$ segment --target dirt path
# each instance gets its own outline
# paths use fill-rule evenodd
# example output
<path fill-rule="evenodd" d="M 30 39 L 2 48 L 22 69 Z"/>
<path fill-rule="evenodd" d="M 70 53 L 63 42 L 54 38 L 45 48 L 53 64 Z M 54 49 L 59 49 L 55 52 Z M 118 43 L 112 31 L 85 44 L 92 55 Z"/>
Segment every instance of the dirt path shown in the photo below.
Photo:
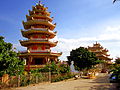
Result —
<path fill-rule="evenodd" d="M 58 82 L 54 83 L 44 83 L 32 85 L 25 87 L 23 87 L 11 89 L 9 90 L 115 90 L 115 88 L 110 82 L 109 84 L 108 75 L 104 74 L 99 74 L 99 77 L 95 79 L 80 79 L 76 80 L 72 79 L 65 81 Z"/>

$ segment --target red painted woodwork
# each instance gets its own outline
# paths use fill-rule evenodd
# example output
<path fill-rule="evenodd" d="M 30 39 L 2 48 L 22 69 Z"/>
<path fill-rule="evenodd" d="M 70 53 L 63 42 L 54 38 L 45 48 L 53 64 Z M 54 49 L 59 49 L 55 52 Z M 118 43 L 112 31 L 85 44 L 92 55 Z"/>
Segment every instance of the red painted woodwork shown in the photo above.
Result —
<path fill-rule="evenodd" d="M 45 39 L 46 37 L 44 34 L 41 38 Z"/>
<path fill-rule="evenodd" d="M 36 36 L 33 36 L 33 38 L 38 38 L 38 35 L 34 35 Z"/>
<path fill-rule="evenodd" d="M 32 50 L 37 50 L 38 48 L 38 46 L 34 46 L 33 45 Z"/>
<path fill-rule="evenodd" d="M 46 49 L 44 45 L 41 47 L 43 51 L 44 50 Z"/>

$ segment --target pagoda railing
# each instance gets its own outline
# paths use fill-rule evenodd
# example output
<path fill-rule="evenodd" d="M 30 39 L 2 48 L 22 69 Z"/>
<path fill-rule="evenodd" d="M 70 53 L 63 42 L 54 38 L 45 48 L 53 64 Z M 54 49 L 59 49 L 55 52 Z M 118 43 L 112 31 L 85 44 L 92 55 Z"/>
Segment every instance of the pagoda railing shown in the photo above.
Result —
<path fill-rule="evenodd" d="M 59 55 L 57 54 L 61 55 L 62 53 L 63 52 L 52 51 L 49 49 L 45 49 L 47 50 L 28 50 L 20 51 L 18 52 L 22 54 L 29 53 L 47 53 L 48 52 L 49 53 Z"/>
<path fill-rule="evenodd" d="M 33 53 L 42 52 L 40 53 L 45 52 L 51 52 L 51 50 L 49 49 L 45 49 L 47 50 L 28 50 L 20 51 L 18 52 L 22 54 L 27 53 Z"/>
<path fill-rule="evenodd" d="M 33 40 L 30 39 L 26 40 L 18 40 L 23 43 L 24 41 L 24 43 L 27 42 L 47 42 L 51 43 L 56 44 L 59 42 L 57 41 L 53 42 L 49 40 Z"/>
<path fill-rule="evenodd" d="M 107 55 L 103 54 L 96 54 L 96 56 L 101 57 L 107 57 Z"/>
<path fill-rule="evenodd" d="M 52 30 L 45 28 L 29 28 L 31 29 L 26 29 L 23 31 L 28 31 L 33 29 L 34 30 L 47 31 L 53 33 L 53 34 L 57 32 L 50 31 Z"/>
<path fill-rule="evenodd" d="M 45 39 L 41 38 L 33 38 L 29 40 L 42 40 L 45 41 L 43 40 L 48 41 L 48 40 L 46 37 Z"/>
<path fill-rule="evenodd" d="M 49 30 L 46 28 L 36 28 L 32 27 L 29 29 L 25 29 L 25 31 L 32 30 L 32 29 L 36 30 L 47 31 Z"/>
<path fill-rule="evenodd" d="M 43 42 L 50 41 L 47 39 L 30 39 L 26 40 L 18 40 L 22 42 L 27 42 L 31 41 L 38 42 L 38 41 Z"/>
<path fill-rule="evenodd" d="M 52 50 L 49 49 L 45 49 L 47 50 L 30 50 L 31 53 L 34 52 L 32 53 L 37 52 L 35 53 L 40 52 L 50 52 Z"/>
<path fill-rule="evenodd" d="M 37 13 L 30 14 L 32 17 L 32 15 L 37 16 L 37 15 L 42 16 L 49 17 L 49 16 L 44 14 L 44 15 L 40 13 L 36 14 Z"/>
<path fill-rule="evenodd" d="M 32 20 L 44 21 L 49 21 L 46 19 L 36 19 L 32 18 Z"/>
<path fill-rule="evenodd" d="M 31 21 L 35 22 L 33 21 L 38 21 L 47 22 L 53 25 L 55 25 L 53 23 L 47 20 L 41 19 L 32 19 L 34 20 L 30 20 L 31 23 Z"/>

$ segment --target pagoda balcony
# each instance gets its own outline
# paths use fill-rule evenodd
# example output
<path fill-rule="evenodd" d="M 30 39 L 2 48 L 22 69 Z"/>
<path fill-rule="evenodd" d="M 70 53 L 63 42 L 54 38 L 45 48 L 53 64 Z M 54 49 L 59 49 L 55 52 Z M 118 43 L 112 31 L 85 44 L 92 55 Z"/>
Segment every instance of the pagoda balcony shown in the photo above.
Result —
<path fill-rule="evenodd" d="M 47 20 L 42 20 L 37 19 L 33 20 L 30 20 L 26 22 L 23 23 L 27 25 L 36 24 L 45 24 L 50 26 L 54 26 L 55 28 L 55 25 L 49 21 Z"/>
<path fill-rule="evenodd" d="M 55 25 L 53 23 L 48 20 L 44 19 L 33 19 L 31 20 L 40 21 L 47 22 L 51 24 L 51 25 Z"/>
<path fill-rule="evenodd" d="M 40 30 L 30 29 L 28 30 L 23 30 L 25 31 L 21 30 L 23 36 L 27 38 L 29 38 L 29 35 L 33 34 L 37 34 L 35 33 L 40 34 L 45 34 L 49 35 L 48 39 L 49 37 L 51 39 L 55 37 L 57 32 L 54 32 L 50 30 L 46 31 L 48 30 L 44 31 L 39 29 Z"/>
<path fill-rule="evenodd" d="M 32 40 L 28 39 L 30 40 L 19 40 L 22 46 L 26 46 L 27 48 L 28 45 L 35 44 L 48 44 L 52 47 L 56 46 L 58 42 L 59 41 L 53 42 L 52 42 L 48 40 Z"/>
<path fill-rule="evenodd" d="M 62 52 L 57 52 L 51 51 L 51 53 L 50 54 L 54 56 L 61 56 L 62 54 Z"/>
<path fill-rule="evenodd" d="M 94 51 L 92 52 L 98 53 L 102 53 L 102 50 L 96 50 L 98 51 Z"/>
<path fill-rule="evenodd" d="M 33 50 L 30 51 L 28 50 L 24 51 L 21 51 L 19 56 L 22 57 L 28 56 L 31 55 L 39 57 L 48 56 L 53 56 L 58 57 L 62 55 L 62 52 L 53 52 L 50 50 L 46 51 L 48 50 L 35 50 L 37 51 Z"/>
<path fill-rule="evenodd" d="M 50 16 L 50 13 L 52 13 L 45 10 L 34 9 L 33 11 L 29 10 L 29 14 L 31 15 L 36 14 L 38 14 L 42 12 L 45 14 L 43 15 L 47 15 Z"/>
<path fill-rule="evenodd" d="M 48 41 L 50 39 L 44 38 L 46 39 L 42 38 L 33 38 L 29 40 L 39 40 L 44 41 Z"/>
<path fill-rule="evenodd" d="M 47 20 L 42 21 L 44 20 L 40 21 L 42 20 L 30 20 L 26 22 L 23 21 L 24 28 L 26 29 L 30 28 L 31 25 L 42 24 L 46 25 L 52 28 L 50 29 L 53 30 L 55 28 L 56 24 L 54 24 L 51 22 Z"/>
<path fill-rule="evenodd" d="M 49 20 L 43 19 L 36 19 L 32 18 L 32 20 L 44 21 L 48 21 Z"/>
<path fill-rule="evenodd" d="M 45 53 L 50 52 L 52 51 L 49 49 L 45 49 L 47 50 L 30 50 L 30 53 L 44 53 L 47 52 Z"/>
<path fill-rule="evenodd" d="M 61 56 L 62 54 L 62 52 L 58 52 L 52 51 L 49 49 L 47 50 L 29 50 L 19 51 L 20 55 L 20 56 L 31 55 L 40 55 L 38 56 L 44 55 L 48 55 L 57 56 Z"/>
<path fill-rule="evenodd" d="M 26 29 L 23 31 L 35 30 L 45 31 L 49 31 L 48 30 L 47 28 L 39 28 L 31 27 L 30 29 Z"/>
<path fill-rule="evenodd" d="M 47 52 L 45 53 L 50 52 L 52 51 L 49 49 L 45 49 L 47 50 L 28 50 L 20 51 L 18 52 L 22 54 L 31 53 L 44 53 Z"/>
<path fill-rule="evenodd" d="M 33 18 L 31 17 L 36 18 L 45 18 L 51 21 L 53 21 L 53 17 L 49 17 L 48 15 L 36 14 L 34 14 L 30 16 L 26 15 L 28 21 L 29 20 Z"/>
<path fill-rule="evenodd" d="M 36 30 L 43 31 L 47 31 L 53 34 L 56 34 L 58 32 L 56 31 L 54 32 L 49 29 L 45 28 L 35 28 L 33 27 L 29 29 L 25 29 L 24 31 Z"/>

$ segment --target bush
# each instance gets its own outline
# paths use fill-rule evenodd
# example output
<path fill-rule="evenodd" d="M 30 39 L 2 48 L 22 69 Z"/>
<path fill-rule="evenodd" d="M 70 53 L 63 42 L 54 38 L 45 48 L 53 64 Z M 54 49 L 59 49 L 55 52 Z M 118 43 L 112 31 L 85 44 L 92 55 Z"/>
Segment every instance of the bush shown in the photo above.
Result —
<path fill-rule="evenodd" d="M 53 77 L 51 82 L 56 82 L 61 81 L 72 78 L 75 76 L 69 73 L 67 74 L 63 75 L 65 76 L 61 75 L 60 75 L 54 78 Z"/>
<path fill-rule="evenodd" d="M 59 72 L 62 73 L 69 73 L 70 71 L 70 67 L 69 66 L 65 64 L 61 64 L 59 68 Z"/>
<path fill-rule="evenodd" d="M 114 73 L 113 74 L 116 78 L 115 77 L 115 81 L 120 83 L 120 64 L 116 64 L 113 69 L 113 70 L 110 71 Z"/>

